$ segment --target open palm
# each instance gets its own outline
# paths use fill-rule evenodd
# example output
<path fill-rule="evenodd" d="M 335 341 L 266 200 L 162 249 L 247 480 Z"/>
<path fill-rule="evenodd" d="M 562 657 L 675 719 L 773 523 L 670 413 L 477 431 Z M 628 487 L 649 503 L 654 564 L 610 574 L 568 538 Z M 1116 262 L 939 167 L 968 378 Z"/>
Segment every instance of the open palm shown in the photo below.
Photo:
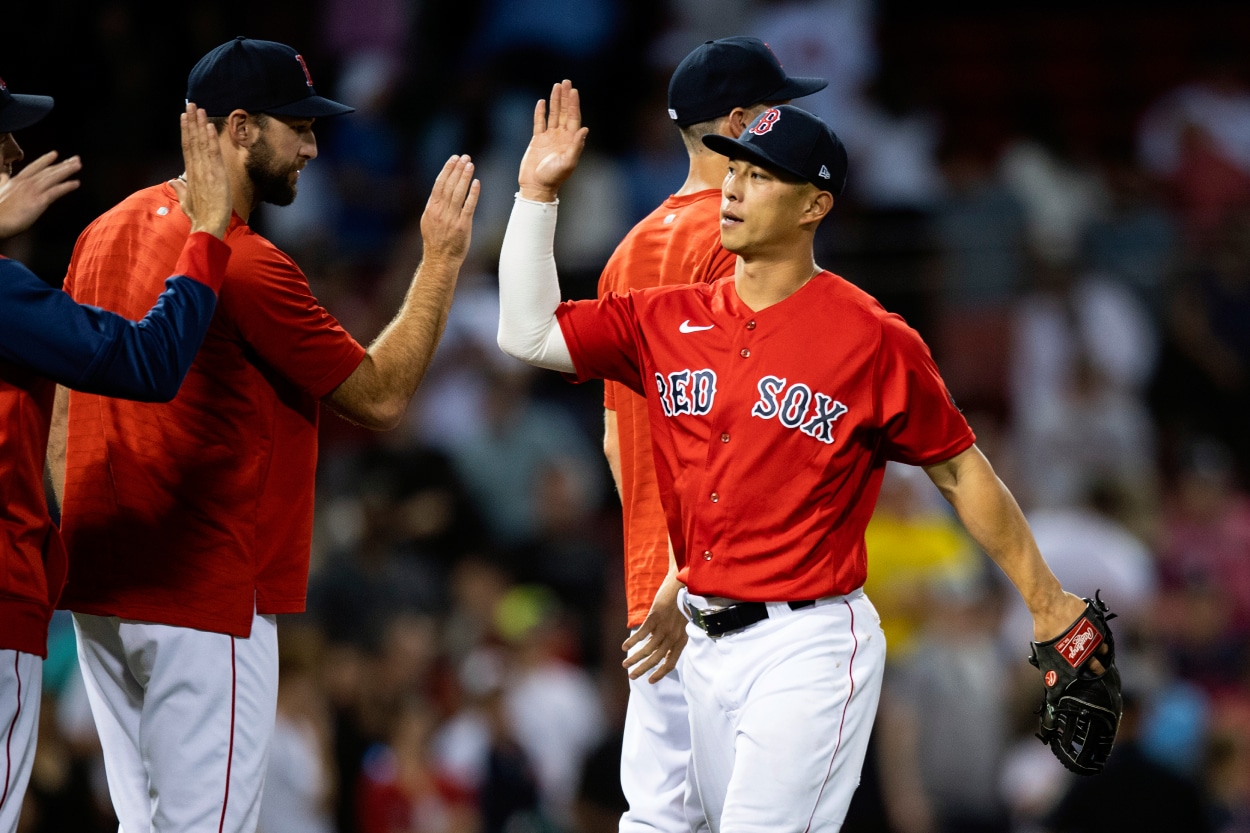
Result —
<path fill-rule="evenodd" d="M 560 187 L 575 169 L 586 140 L 588 128 L 582 127 L 579 94 L 568 79 L 553 85 L 549 103 L 541 100 L 535 104 L 533 134 L 521 163 L 518 179 L 522 197 L 547 202 L 554 200 Z"/>

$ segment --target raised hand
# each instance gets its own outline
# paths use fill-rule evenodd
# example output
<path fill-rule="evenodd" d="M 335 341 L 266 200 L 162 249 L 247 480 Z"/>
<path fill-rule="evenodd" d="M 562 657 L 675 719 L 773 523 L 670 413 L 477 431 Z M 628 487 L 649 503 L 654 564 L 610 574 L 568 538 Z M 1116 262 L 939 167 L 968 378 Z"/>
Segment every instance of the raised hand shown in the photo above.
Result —
<path fill-rule="evenodd" d="M 474 166 L 468 155 L 450 157 L 437 177 L 420 222 L 423 245 L 423 259 L 428 260 L 436 259 L 462 263 L 468 252 L 471 240 L 472 223 L 480 192 L 480 182 L 473 178 Z"/>
<path fill-rule="evenodd" d="M 197 108 L 194 103 L 187 103 L 185 112 L 180 117 L 181 138 L 185 168 L 185 186 L 182 178 L 172 181 L 183 211 L 191 221 L 191 232 L 206 231 L 223 240 L 232 215 L 232 199 L 224 160 L 222 156 L 215 126 L 208 122 L 206 112 Z"/>
<path fill-rule="evenodd" d="M 52 202 L 79 186 L 79 181 L 68 178 L 81 171 L 81 161 L 76 155 L 56 164 L 57 152 L 50 151 L 27 165 L 16 176 L 0 173 L 0 240 L 17 234 L 30 227 Z"/>
<path fill-rule="evenodd" d="M 552 86 L 549 107 L 542 99 L 537 102 L 534 113 L 533 135 L 521 162 L 518 180 L 522 197 L 543 202 L 553 202 L 561 185 L 573 173 L 585 144 L 588 128 L 582 126 L 579 93 L 568 79 Z"/>

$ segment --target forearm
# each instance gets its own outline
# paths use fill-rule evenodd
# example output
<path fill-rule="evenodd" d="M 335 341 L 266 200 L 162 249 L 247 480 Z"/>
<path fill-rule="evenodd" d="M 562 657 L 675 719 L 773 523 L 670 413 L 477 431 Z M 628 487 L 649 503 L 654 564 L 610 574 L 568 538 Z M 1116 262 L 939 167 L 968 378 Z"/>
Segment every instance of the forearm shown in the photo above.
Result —
<path fill-rule="evenodd" d="M 208 234 L 190 237 L 177 264 L 178 273 L 167 280 L 165 290 L 143 320 L 137 323 L 109 311 L 78 304 L 65 293 L 47 286 L 18 264 L 4 260 L 4 300 L 0 302 L 0 356 L 76 390 L 142 401 L 168 401 L 176 395 L 212 320 L 230 248 Z"/>
<path fill-rule="evenodd" d="M 1025 518 L 1013 496 L 997 476 L 981 452 L 975 446 L 952 460 L 925 469 L 944 496 L 952 506 L 970 535 L 1011 581 L 1036 619 L 1050 616 L 1054 608 L 1064 604 L 1064 594 L 1061 586 L 1042 556 Z"/>
<path fill-rule="evenodd" d="M 406 408 L 428 369 L 446 324 L 461 263 L 457 260 L 426 260 L 422 261 L 415 273 L 398 314 L 370 345 L 361 365 L 326 399 L 329 405 L 345 417 L 375 430 L 388 430 L 398 425 Z"/>
<path fill-rule="evenodd" d="M 58 385 L 56 393 L 46 455 L 46 464 L 55 502 L 59 508 L 64 506 L 64 492 L 69 400 L 69 389 Z"/>
<path fill-rule="evenodd" d="M 621 468 L 617 415 L 615 411 L 610 409 L 605 409 L 604 416 L 605 427 L 603 444 L 605 456 L 618 494 L 623 500 L 623 484 Z"/>
<path fill-rule="evenodd" d="M 500 252 L 499 280 L 500 288 L 500 316 L 497 343 L 505 353 L 535 366 L 565 372 L 573 372 L 575 367 L 554 312 L 560 303 L 560 291 L 554 256 L 554 237 L 557 213 L 556 203 L 540 203 L 517 197 Z"/>

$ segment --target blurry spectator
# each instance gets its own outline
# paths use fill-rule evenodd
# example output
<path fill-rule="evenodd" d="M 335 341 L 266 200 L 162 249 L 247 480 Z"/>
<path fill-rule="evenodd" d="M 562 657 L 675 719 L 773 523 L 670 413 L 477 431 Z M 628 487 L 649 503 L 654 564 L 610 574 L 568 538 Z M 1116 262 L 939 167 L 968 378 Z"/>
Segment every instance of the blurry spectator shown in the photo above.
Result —
<path fill-rule="evenodd" d="M 312 668 L 306 666 L 307 660 L 292 661 L 286 644 L 282 651 L 288 655 L 280 665 L 276 720 L 258 826 L 259 833 L 335 833 L 334 813 L 337 774 L 333 768 L 333 753 L 329 709 Z M 291 639 L 288 632 L 284 637 L 284 643 Z"/>
<path fill-rule="evenodd" d="M 1241 708 L 1230 713 L 1214 727 L 1210 738 L 1205 772 L 1207 784 L 1213 804 L 1214 833 L 1247 833 L 1250 829 L 1250 722 L 1245 700 L 1250 690 L 1243 687 Z"/>
<path fill-rule="evenodd" d="M 374 746 L 367 752 L 358 789 L 357 808 L 359 833 L 477 833 L 479 821 L 472 797 L 439 769 L 431 752 L 431 739 L 437 725 L 437 714 L 426 701 L 408 696 L 400 704 L 385 743 Z"/>
<path fill-rule="evenodd" d="M 1091 271 L 1128 286 L 1145 306 L 1157 328 L 1161 325 L 1164 310 L 1166 282 L 1178 259 L 1180 241 L 1176 219 L 1167 211 L 1156 193 L 1157 189 L 1153 181 L 1128 153 L 1113 149 L 1103 160 L 1103 175 L 1108 191 L 1106 210 L 1101 217 L 1095 218 L 1088 228 L 1082 246 L 1083 255 Z"/>
<path fill-rule="evenodd" d="M 1089 833 L 1121 830 L 1136 833 L 1214 833 L 1209 816 L 1209 809 L 1197 784 L 1152 761 L 1142 753 L 1138 743 L 1138 734 L 1141 718 L 1141 704 L 1138 697 L 1125 691 L 1124 711 L 1115 746 L 1105 769 L 1097 778 L 1080 778 L 1072 780 L 1070 787 L 1054 809 L 1046 816 L 1043 825 L 1047 833 Z"/>
<path fill-rule="evenodd" d="M 578 425 L 559 407 L 536 400 L 529 392 L 535 373 L 531 367 L 517 363 L 507 368 L 491 368 L 485 405 L 485 434 L 464 440 L 450 451 L 456 468 L 483 515 L 493 543 L 512 549 L 535 540 L 540 530 L 540 509 L 536 502 L 540 481 L 552 467 L 566 465 L 580 470 L 580 480 L 586 487 L 586 501 L 597 506 L 605 489 L 601 461 Z"/>
<path fill-rule="evenodd" d="M 1173 650 L 1181 673 L 1211 690 L 1224 688 L 1240 679 L 1239 672 L 1250 659 L 1246 640 L 1250 632 L 1250 496 L 1238 487 L 1227 450 L 1215 442 L 1195 442 L 1186 453 L 1164 511 L 1160 561 L 1164 584 L 1170 591 L 1159 630 Z"/>
<path fill-rule="evenodd" d="M 1098 590 L 1117 615 L 1115 634 L 1121 655 L 1118 662 L 1122 674 L 1129 679 L 1134 672 L 1124 652 L 1150 623 L 1156 601 L 1157 580 L 1156 564 L 1148 548 L 1124 526 L 1121 519 L 1126 508 L 1126 493 L 1113 481 L 1097 481 L 1087 485 L 1081 503 L 1069 507 L 1038 509 L 1027 513 L 1027 519 L 1040 549 L 1055 575 L 1066 588 L 1091 598 Z M 1003 625 L 1003 646 L 1015 651 L 1033 639 L 1032 621 L 1025 607 L 1011 598 Z"/>
<path fill-rule="evenodd" d="M 1070 265 L 1039 262 L 1037 288 L 1018 301 L 1010 366 L 1013 422 L 1027 480 L 1020 499 L 1034 507 L 1072 506 L 1081 500 L 1081 491 L 1092 479 L 1107 479 L 1134 486 L 1144 503 L 1154 498 L 1155 437 L 1144 391 L 1154 367 L 1158 338 L 1145 307 L 1121 284 L 1076 275 Z"/>
<path fill-rule="evenodd" d="M 1138 136 L 1139 152 L 1147 169 L 1171 185 L 1189 242 L 1201 242 L 1218 227 L 1229 209 L 1250 200 L 1250 90 L 1242 73 L 1243 47 L 1238 41 L 1225 40 L 1218 42 L 1199 42 L 1195 51 L 1197 78 L 1167 93 L 1147 111 L 1140 124 Z"/>
<path fill-rule="evenodd" d="M 96 800 L 91 783 L 92 761 L 79 755 L 57 725 L 57 707 L 51 691 L 45 691 L 39 714 L 38 741 L 29 784 L 24 799 L 16 833 L 105 833 L 116 828 L 116 820 L 109 808 Z"/>
<path fill-rule="evenodd" d="M 1097 170 L 1082 158 L 1078 158 L 1061 126 L 1060 113 L 1037 99 L 1027 98 L 1017 106 L 1020 114 L 1019 135 L 1006 148 L 999 163 L 1001 179 L 1024 206 L 1030 251 L 1048 263 L 1069 264 L 1074 262 L 1087 228 L 1105 210 L 1106 192 Z"/>
<path fill-rule="evenodd" d="M 599 743 L 606 729 L 602 705 L 590 676 L 567 658 L 571 646 L 575 644 L 554 594 L 539 585 L 521 585 L 508 592 L 496 612 L 496 628 L 514 651 L 514 667 L 509 671 L 505 685 L 506 711 L 512 731 L 529 759 L 533 761 L 545 809 L 558 824 L 569 824 L 581 767 L 591 750 Z"/>
<path fill-rule="evenodd" d="M 932 342 L 936 359 L 953 394 L 962 407 L 982 408 L 1001 415 L 1006 409 L 1007 364 L 1004 346 L 1010 330 L 1009 304 L 1025 283 L 1025 217 L 1023 205 L 996 177 L 990 149 L 960 143 L 949 135 L 939 149 L 939 161 L 947 189 L 936 208 L 933 227 L 935 243 L 941 259 L 941 303 L 938 330 Z"/>
<path fill-rule="evenodd" d="M 825 89 L 804 99 L 803 108 L 825 119 L 843 140 L 852 145 L 856 125 L 854 116 L 864 89 L 876 74 L 879 62 L 875 31 L 876 1 L 872 0 L 757 0 L 755 14 L 747 23 L 743 32 L 764 41 L 778 54 L 786 56 L 785 69 L 788 75 L 825 78 L 830 82 Z"/>
<path fill-rule="evenodd" d="M 460 696 L 453 713 L 440 727 L 433 743 L 440 768 L 459 783 L 476 794 L 482 824 L 481 833 L 505 833 L 514 829 L 539 830 L 547 825 L 541 811 L 539 790 L 532 764 L 511 729 L 505 702 L 506 659 L 502 650 L 483 646 L 466 655 L 459 664 L 455 688 Z"/>
<path fill-rule="evenodd" d="M 1007 811 L 996 788 L 1001 761 L 1010 741 L 1010 687 L 1003 683 L 1002 662 L 997 645 L 1001 599 L 996 587 L 979 578 L 934 582 L 929 616 L 909 657 L 893 666 L 883 693 L 879 729 L 882 787 L 886 807 L 897 833 L 1009 833 Z M 960 755 L 959 766 L 951 766 L 950 752 L 957 749 Z"/>
<path fill-rule="evenodd" d="M 1250 475 L 1250 433 L 1245 432 L 1244 415 L 1250 407 L 1250 206 L 1228 213 L 1213 244 L 1204 250 L 1194 268 L 1179 281 L 1168 309 L 1168 341 L 1153 391 L 1153 401 L 1158 418 L 1169 433 L 1191 432 L 1212 434 L 1233 449 L 1242 478 Z"/>
<path fill-rule="evenodd" d="M 981 557 L 944 500 L 919 468 L 889 462 L 886 469 L 876 507 L 864 534 L 868 555 L 868 577 L 864 588 L 881 615 L 881 624 L 889 646 L 888 663 L 902 662 L 914 653 L 920 633 L 929 617 L 934 595 L 941 595 L 947 585 L 972 582 L 983 570 Z"/>

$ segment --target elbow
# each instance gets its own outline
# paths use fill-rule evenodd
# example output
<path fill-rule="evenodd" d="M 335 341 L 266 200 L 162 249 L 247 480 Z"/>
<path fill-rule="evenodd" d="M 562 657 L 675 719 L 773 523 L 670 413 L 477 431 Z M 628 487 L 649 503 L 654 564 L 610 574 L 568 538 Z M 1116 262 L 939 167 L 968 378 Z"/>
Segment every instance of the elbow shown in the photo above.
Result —
<path fill-rule="evenodd" d="M 407 407 L 407 399 L 389 398 L 384 400 L 373 403 L 361 413 L 355 415 L 361 425 L 371 430 L 380 432 L 393 430 L 401 424 Z"/>

